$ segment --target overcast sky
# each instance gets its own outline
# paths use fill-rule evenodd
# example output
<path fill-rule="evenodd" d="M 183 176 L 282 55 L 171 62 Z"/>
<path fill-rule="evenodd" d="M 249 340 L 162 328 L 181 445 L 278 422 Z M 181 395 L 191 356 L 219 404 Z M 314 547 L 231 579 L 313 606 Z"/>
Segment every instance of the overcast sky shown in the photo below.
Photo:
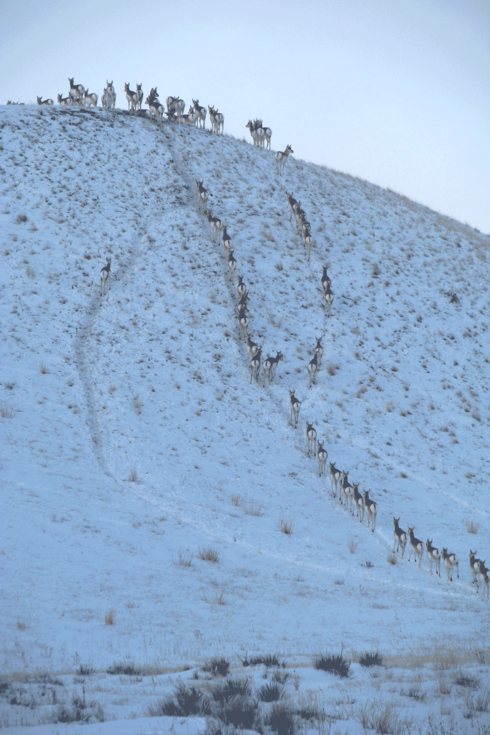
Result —
<path fill-rule="evenodd" d="M 406 195 L 436 210 L 490 234 L 490 0 L 305 0 L 301 1 L 236 0 L 131 0 L 0 0 L 0 104 L 11 101 L 36 102 L 36 95 L 55 99 L 58 93 L 68 94 L 68 76 L 101 95 L 106 79 L 113 79 L 118 95 L 117 106 L 125 106 L 123 82 L 142 82 L 145 93 L 156 84 L 161 98 L 171 94 L 217 106 L 225 116 L 225 132 L 251 140 L 245 126 L 249 118 L 260 117 L 273 131 L 272 148 L 282 150 L 289 142 L 298 157 L 344 171 Z"/>

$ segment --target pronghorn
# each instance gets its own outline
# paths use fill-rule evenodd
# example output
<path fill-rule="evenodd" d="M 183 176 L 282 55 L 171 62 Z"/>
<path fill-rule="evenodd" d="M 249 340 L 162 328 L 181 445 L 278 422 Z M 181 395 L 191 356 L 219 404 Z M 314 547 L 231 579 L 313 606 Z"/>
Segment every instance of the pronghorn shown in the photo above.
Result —
<path fill-rule="evenodd" d="M 245 294 L 247 293 L 247 289 L 245 284 L 243 281 L 243 277 L 239 275 L 238 277 L 238 281 L 237 290 L 238 298 L 240 298 Z"/>
<path fill-rule="evenodd" d="M 236 260 L 234 257 L 232 248 L 231 250 L 230 248 L 227 259 L 227 264 L 230 275 L 232 279 L 233 281 L 236 267 Z"/>
<path fill-rule="evenodd" d="M 317 359 L 318 369 L 322 368 L 321 367 L 321 363 L 323 354 L 323 348 L 321 344 L 322 337 L 318 338 L 315 339 L 317 343 L 314 349 L 314 354 L 316 355 Z"/>
<path fill-rule="evenodd" d="M 260 370 L 261 356 L 261 348 L 259 348 L 255 354 L 251 359 L 250 366 L 251 374 L 251 378 L 250 382 L 252 382 L 254 374 L 257 382 L 258 382 Z"/>
<path fill-rule="evenodd" d="M 477 559 L 476 558 L 477 551 L 473 551 L 469 550 L 469 563 L 470 571 L 472 575 L 473 579 L 472 584 L 477 584 L 477 593 L 479 586 L 479 572 L 481 560 Z"/>
<path fill-rule="evenodd" d="M 447 573 L 448 581 L 452 581 L 453 571 L 454 567 L 456 567 L 457 572 L 457 576 L 459 579 L 459 563 L 457 557 L 454 553 L 448 553 L 447 548 L 443 548 L 441 554 Z"/>
<path fill-rule="evenodd" d="M 325 306 L 326 308 L 327 316 L 330 317 L 331 313 L 331 309 L 334 297 L 334 295 L 331 289 L 330 284 L 328 284 L 324 293 Z"/>
<path fill-rule="evenodd" d="M 126 98 L 128 102 L 128 111 L 132 111 L 132 112 L 136 111 L 136 107 L 138 99 L 136 92 L 130 90 L 129 83 L 124 83 L 124 89 L 126 94 Z"/>
<path fill-rule="evenodd" d="M 232 242 L 230 237 L 227 232 L 227 225 L 222 224 L 222 243 L 224 248 L 225 254 L 229 251 L 232 246 Z"/>
<path fill-rule="evenodd" d="M 263 384 L 265 388 L 266 375 L 268 378 L 268 384 L 270 385 L 274 378 L 277 367 L 279 361 L 283 360 L 283 356 L 281 352 L 277 352 L 275 357 L 268 357 L 264 360 L 263 365 L 263 370 L 264 380 Z"/>
<path fill-rule="evenodd" d="M 90 93 L 89 95 L 89 91 L 87 87 L 84 93 L 84 103 L 86 107 L 88 107 L 92 106 L 97 107 L 98 101 L 98 95 L 95 93 Z"/>
<path fill-rule="evenodd" d="M 316 375 L 318 368 L 318 360 L 316 352 L 314 356 L 308 365 L 308 371 L 310 379 L 310 389 L 313 383 L 317 384 L 316 383 Z"/>
<path fill-rule="evenodd" d="M 271 150 L 271 144 L 272 130 L 268 127 L 263 126 L 262 120 L 255 120 L 255 124 L 263 131 L 263 138 L 262 147 L 264 147 L 264 142 L 266 150 Z"/>
<path fill-rule="evenodd" d="M 342 498 L 342 493 L 345 499 L 345 505 L 350 511 L 352 513 L 353 487 L 347 478 L 350 471 L 346 472 L 342 472 L 340 487 L 339 499 L 342 505 L 344 505 Z"/>
<path fill-rule="evenodd" d="M 317 454 L 316 453 L 317 445 L 317 433 L 312 424 L 306 422 L 307 451 L 307 455 L 310 456 L 310 450 L 313 455 Z"/>
<path fill-rule="evenodd" d="M 238 320 L 239 322 L 241 335 L 246 338 L 248 335 L 247 331 L 249 323 L 249 318 L 247 315 L 247 308 L 242 308 L 238 315 Z"/>
<path fill-rule="evenodd" d="M 410 543 L 410 550 L 408 560 L 409 562 L 411 558 L 412 550 L 414 553 L 414 561 L 419 560 L 419 569 L 421 566 L 423 554 L 424 549 L 423 542 L 415 537 L 414 532 L 415 527 L 408 526 L 409 539 Z"/>
<path fill-rule="evenodd" d="M 174 113 L 177 117 L 184 113 L 185 107 L 185 102 L 181 98 L 169 96 L 166 100 L 167 112 L 170 113 Z"/>
<path fill-rule="evenodd" d="M 250 133 L 253 140 L 254 146 L 263 147 L 265 134 L 263 128 L 258 125 L 258 121 L 252 122 L 250 119 L 245 127 L 249 128 Z"/>
<path fill-rule="evenodd" d="M 398 526 L 400 518 L 393 517 L 394 529 L 394 542 L 393 553 L 401 548 L 402 550 L 402 559 L 403 557 L 407 541 L 407 533 Z"/>
<path fill-rule="evenodd" d="M 203 185 L 203 181 L 196 180 L 196 184 L 198 192 L 199 200 L 199 209 L 201 209 L 201 205 L 204 213 L 205 211 L 205 204 L 208 198 L 208 193 Z"/>
<path fill-rule="evenodd" d="M 115 109 L 116 99 L 117 96 L 113 85 L 113 81 L 112 79 L 110 84 L 107 79 L 106 81 L 107 85 L 106 90 L 105 90 L 109 98 L 109 109 Z"/>
<path fill-rule="evenodd" d="M 252 341 L 251 337 L 247 335 L 246 342 L 247 350 L 249 354 L 250 359 L 254 358 L 253 357 L 257 352 L 259 348 L 258 348 L 257 344 Z"/>
<path fill-rule="evenodd" d="M 102 294 L 102 287 L 105 295 L 105 288 L 106 284 L 109 280 L 111 267 L 111 257 L 106 258 L 107 263 L 101 270 L 100 278 L 101 280 L 101 296 Z"/>
<path fill-rule="evenodd" d="M 142 84 L 136 84 L 136 91 L 135 93 L 136 97 L 136 101 L 135 106 L 137 110 L 141 110 L 142 105 L 143 97 L 144 96 L 142 88 Z"/>
<path fill-rule="evenodd" d="M 41 97 L 37 96 L 37 104 L 43 106 L 41 105 L 46 105 L 50 106 L 53 105 L 53 100 L 49 98 L 45 100 L 42 100 L 42 95 Z"/>
<path fill-rule="evenodd" d="M 83 97 L 84 91 L 85 93 L 85 89 L 82 84 L 74 85 L 74 78 L 67 78 L 70 84 L 69 95 L 75 99 L 80 102 Z"/>
<path fill-rule="evenodd" d="M 162 104 L 158 100 L 155 96 L 149 95 L 144 103 L 148 105 L 151 119 L 153 119 L 153 113 L 155 113 L 157 119 L 159 119 L 161 125 L 163 123 L 163 119 L 164 109 Z"/>
<path fill-rule="evenodd" d="M 337 469 L 333 463 L 329 463 L 330 470 L 331 490 L 333 497 L 336 497 L 336 493 L 339 488 L 339 483 L 341 478 L 342 472 Z M 333 490 L 335 485 L 335 491 Z"/>
<path fill-rule="evenodd" d="M 215 132 L 217 134 L 223 134 L 224 130 L 224 115 L 208 105 L 208 109 L 212 126 L 212 132 Z"/>
<path fill-rule="evenodd" d="M 206 116 L 207 114 L 205 107 L 199 105 L 199 100 L 192 100 L 194 108 L 198 115 L 198 127 L 205 129 Z"/>
<path fill-rule="evenodd" d="M 293 391 L 289 390 L 291 407 L 290 422 L 296 429 L 297 426 L 298 418 L 301 404 L 295 396 Z"/>
<path fill-rule="evenodd" d="M 354 506 L 356 510 L 356 514 L 359 518 L 361 523 L 362 523 L 364 516 L 364 500 L 363 496 L 358 492 L 359 483 L 353 485 L 353 498 Z"/>
<path fill-rule="evenodd" d="M 65 106 L 72 106 L 73 102 L 73 99 L 69 94 L 68 97 L 63 98 L 61 94 L 57 94 L 57 100 L 58 104 Z"/>
<path fill-rule="evenodd" d="M 368 529 L 371 524 L 372 528 L 371 529 L 373 533 L 376 525 L 377 507 L 377 503 L 369 498 L 369 491 L 364 491 L 364 496 L 363 498 L 364 502 L 364 506 L 367 512 L 368 516 Z"/>
<path fill-rule="evenodd" d="M 280 151 L 276 152 L 275 157 L 277 168 L 278 174 L 280 175 L 283 173 L 285 164 L 290 154 L 295 153 L 292 149 L 291 145 L 288 144 L 283 152 Z"/>
<path fill-rule="evenodd" d="M 441 555 L 438 549 L 432 546 L 432 540 L 427 539 L 426 543 L 426 547 L 427 557 L 429 561 L 430 569 L 430 573 L 432 576 L 432 565 L 435 564 L 436 575 L 437 573 L 440 577 L 440 563 Z"/>
<path fill-rule="evenodd" d="M 103 109 L 110 109 L 111 99 L 107 89 L 104 89 L 104 90 L 101 97 L 101 104 Z"/>
<path fill-rule="evenodd" d="M 484 590 L 482 594 L 482 600 L 485 595 L 485 590 L 487 594 L 487 599 L 489 599 L 490 591 L 490 570 L 485 566 L 485 562 L 480 561 L 479 566 L 479 571 L 480 583 L 483 583 L 484 587 Z"/>
<path fill-rule="evenodd" d="M 328 266 L 324 266 L 323 269 L 323 273 L 321 279 L 322 289 L 324 294 L 329 286 L 331 285 L 331 280 L 328 275 Z"/>
<path fill-rule="evenodd" d="M 305 250 L 308 262 L 310 260 L 312 245 L 313 247 L 314 242 L 313 238 L 311 234 L 310 226 L 303 226 L 303 238 Z"/>
<path fill-rule="evenodd" d="M 243 307 L 247 308 L 247 302 L 250 300 L 248 295 L 248 291 L 241 296 L 237 303 L 237 307 L 239 311 Z"/>
<path fill-rule="evenodd" d="M 290 223 L 292 218 L 294 214 L 294 206 L 298 204 L 298 203 L 294 198 L 292 194 L 287 193 L 288 206 L 290 213 Z"/>
<path fill-rule="evenodd" d="M 328 451 L 323 448 L 323 442 L 318 441 L 317 454 L 318 465 L 320 478 L 325 472 L 325 468 L 328 457 Z"/>
<path fill-rule="evenodd" d="M 191 108 L 187 114 L 181 113 L 183 114 L 178 115 L 178 121 L 182 124 L 188 124 L 186 125 L 196 126 L 196 122 L 198 121 L 198 113 Z"/>
<path fill-rule="evenodd" d="M 222 226 L 221 220 L 218 218 L 213 216 L 210 212 L 206 211 L 205 213 L 208 221 L 213 231 L 213 242 L 218 242 Z"/>

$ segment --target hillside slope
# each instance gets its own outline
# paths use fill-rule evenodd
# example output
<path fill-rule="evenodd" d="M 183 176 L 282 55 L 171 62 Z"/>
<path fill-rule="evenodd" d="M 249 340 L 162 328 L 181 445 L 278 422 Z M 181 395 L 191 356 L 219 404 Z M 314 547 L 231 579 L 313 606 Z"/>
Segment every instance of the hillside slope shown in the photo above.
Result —
<path fill-rule="evenodd" d="M 4 673 L 68 672 L 82 660 L 101 670 L 123 658 L 173 667 L 212 656 L 277 651 L 300 665 L 325 648 L 355 652 L 374 647 L 392 656 L 432 650 L 443 635 L 444 645 L 461 651 L 475 644 L 474 631 L 488 629 L 488 603 L 475 594 L 468 568 L 469 548 L 489 559 L 489 448 L 488 238 L 392 193 L 332 171 L 290 158 L 280 178 L 272 155 L 236 139 L 101 111 L 0 109 L 3 185 L 0 220 L 3 242 L 1 281 L 3 309 L 1 394 L 3 444 L 1 658 Z M 228 225 L 240 273 L 250 289 L 251 335 L 267 354 L 284 353 L 272 387 L 250 382 L 249 360 L 236 320 L 236 293 L 223 254 L 198 206 L 195 179 L 202 179 L 210 194 L 210 209 Z M 305 421 L 313 422 L 332 460 L 379 503 L 376 533 L 356 521 L 330 494 L 330 481 L 318 477 L 316 461 L 306 456 Z M 406 558 L 391 566 L 394 514 L 420 538 L 459 555 L 459 579 L 431 576 L 425 556 L 420 570 Z M 309 264 L 288 215 L 286 190 L 300 200 L 311 221 L 315 243 Z M 325 316 L 320 279 L 323 265 L 328 265 L 335 297 L 331 317 Z M 321 335 L 325 352 L 316 385 L 309 387 L 307 364 Z M 99 272 L 110 254 L 113 278 L 107 295 L 100 297 Z M 302 403 L 298 429 L 289 426 L 289 389 Z M 219 556 L 217 564 L 198 557 L 209 548 Z M 292 523 L 292 534 L 281 533 L 281 522 Z M 113 610 L 114 626 L 103 623 Z"/>

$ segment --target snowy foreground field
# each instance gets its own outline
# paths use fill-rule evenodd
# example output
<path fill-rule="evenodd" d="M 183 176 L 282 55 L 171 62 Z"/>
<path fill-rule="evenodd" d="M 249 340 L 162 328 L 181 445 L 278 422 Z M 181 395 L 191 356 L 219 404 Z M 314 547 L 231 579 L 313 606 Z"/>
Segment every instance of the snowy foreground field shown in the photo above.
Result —
<path fill-rule="evenodd" d="M 490 733 L 490 604 L 471 582 L 469 550 L 490 561 L 489 238 L 389 191 L 291 157 L 279 178 L 273 155 L 242 141 L 118 112 L 25 108 L 0 108 L 2 346 L 0 384 L 1 469 L 0 584 L 0 724 L 10 732 L 142 735 L 148 733 L 233 733 L 235 728 L 268 733 Z M 198 205 L 196 178 L 210 191 L 209 208 L 227 224 L 239 273 L 249 287 L 252 337 L 266 356 L 284 353 L 272 386 L 250 381 L 249 357 L 236 318 L 236 291 L 222 251 Z M 375 533 L 342 506 L 306 451 L 305 421 L 313 423 L 332 461 L 379 504 Z M 459 557 L 459 576 L 431 575 L 425 552 L 421 566 L 393 552 L 393 516 L 403 528 Z M 286 190 L 306 209 L 315 241 L 310 262 L 289 218 Z M 335 296 L 330 319 L 324 311 L 320 277 L 327 263 Z M 307 366 L 320 335 L 325 349 L 316 384 L 310 387 Z M 331 654 L 350 667 L 345 677 L 315 667 Z M 100 297 L 100 268 L 112 257 L 110 291 Z M 290 425 L 289 389 L 302 401 L 297 429 Z M 378 654 L 378 665 L 364 666 L 366 653 Z"/>

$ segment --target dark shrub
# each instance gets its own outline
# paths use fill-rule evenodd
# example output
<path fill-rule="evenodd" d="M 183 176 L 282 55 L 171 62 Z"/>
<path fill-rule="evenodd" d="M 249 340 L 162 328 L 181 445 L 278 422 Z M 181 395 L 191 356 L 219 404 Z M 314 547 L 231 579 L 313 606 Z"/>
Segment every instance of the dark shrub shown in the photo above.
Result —
<path fill-rule="evenodd" d="M 343 658 L 342 654 L 336 655 L 324 654 L 314 661 L 314 665 L 316 669 L 325 671 L 339 676 L 346 679 L 349 675 L 350 663 Z"/>
<path fill-rule="evenodd" d="M 279 661 L 276 655 L 268 655 L 264 656 L 260 655 L 249 658 L 246 656 L 242 663 L 244 667 L 262 665 L 264 665 L 269 668 L 272 667 L 278 667 L 285 668 L 286 664 L 287 663 Z"/>
<path fill-rule="evenodd" d="M 122 663 L 115 663 L 107 669 L 107 673 L 111 675 L 119 675 L 138 676 L 142 674 L 141 668 L 133 663 L 135 662 L 124 662 Z"/>
<path fill-rule="evenodd" d="M 383 660 L 381 655 L 377 652 L 365 652 L 360 655 L 359 660 L 360 665 L 365 667 L 376 666 L 382 666 Z"/>
<path fill-rule="evenodd" d="M 232 725 L 236 728 L 252 730 L 254 725 L 257 707 L 256 701 L 246 697 L 237 696 L 232 700 L 222 705 L 217 715 L 220 719 L 228 725 Z"/>
<path fill-rule="evenodd" d="M 205 664 L 202 668 L 204 672 L 210 673 L 214 676 L 227 676 L 230 666 L 229 662 L 223 658 L 213 658 L 209 663 Z"/>
<path fill-rule="evenodd" d="M 212 694 L 214 701 L 220 703 L 224 703 L 237 696 L 251 696 L 251 684 L 249 678 L 237 678 L 235 679 L 226 679 L 223 683 L 216 686 L 213 691 Z"/>
<path fill-rule="evenodd" d="M 294 715 L 293 711 L 285 704 L 277 704 L 272 707 L 270 714 L 266 717 L 265 724 L 270 726 L 272 731 L 278 733 L 278 735 L 294 735 L 296 729 Z"/>
<path fill-rule="evenodd" d="M 267 702 L 276 702 L 280 700 L 284 693 L 284 688 L 280 684 L 271 682 L 262 686 L 258 691 L 257 695 L 260 701 Z"/>

